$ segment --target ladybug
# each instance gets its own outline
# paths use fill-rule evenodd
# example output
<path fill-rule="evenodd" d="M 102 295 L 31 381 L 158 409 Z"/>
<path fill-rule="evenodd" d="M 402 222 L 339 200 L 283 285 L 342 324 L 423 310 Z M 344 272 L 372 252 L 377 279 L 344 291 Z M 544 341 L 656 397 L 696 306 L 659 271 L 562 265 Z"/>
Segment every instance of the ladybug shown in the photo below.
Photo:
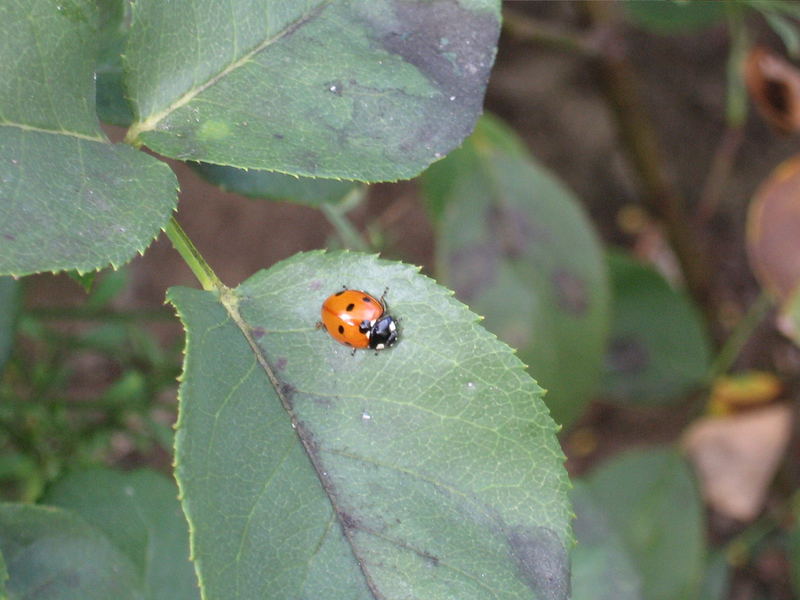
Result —
<path fill-rule="evenodd" d="M 364 291 L 348 289 L 344 289 L 326 298 L 321 309 L 322 324 L 333 338 L 343 344 L 356 348 L 382 350 L 395 344 L 398 338 L 396 319 L 387 313 L 383 301 L 383 297 L 379 300 Z"/>

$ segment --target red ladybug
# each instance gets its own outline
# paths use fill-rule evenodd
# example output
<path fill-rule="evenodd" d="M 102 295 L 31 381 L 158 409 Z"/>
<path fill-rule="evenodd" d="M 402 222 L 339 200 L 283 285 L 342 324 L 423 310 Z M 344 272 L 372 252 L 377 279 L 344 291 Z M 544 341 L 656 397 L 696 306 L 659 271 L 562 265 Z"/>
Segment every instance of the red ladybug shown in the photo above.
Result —
<path fill-rule="evenodd" d="M 341 343 L 354 348 L 368 348 L 376 350 L 382 350 L 393 345 L 398 339 L 396 320 L 386 312 L 383 302 L 363 291 L 349 289 L 345 289 L 328 297 L 323 304 L 321 310 L 322 323 L 330 335 Z"/>

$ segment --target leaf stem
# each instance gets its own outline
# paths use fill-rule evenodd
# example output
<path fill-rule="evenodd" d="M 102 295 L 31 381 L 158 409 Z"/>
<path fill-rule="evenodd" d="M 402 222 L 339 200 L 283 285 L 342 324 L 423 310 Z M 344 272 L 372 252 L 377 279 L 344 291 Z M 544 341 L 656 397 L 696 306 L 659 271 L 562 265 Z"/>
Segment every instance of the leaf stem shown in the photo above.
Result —
<path fill-rule="evenodd" d="M 199 252 L 190 239 L 178 223 L 175 217 L 172 216 L 166 227 L 165 232 L 175 249 L 182 257 L 200 283 L 204 290 L 209 291 L 218 291 L 226 288 Z"/>
<path fill-rule="evenodd" d="M 772 307 L 772 298 L 763 290 L 750 307 L 745 315 L 736 326 L 725 342 L 711 366 L 706 380 L 710 383 L 730 369 L 747 341 Z"/>
<path fill-rule="evenodd" d="M 321 210 L 335 230 L 343 245 L 348 249 L 366 252 L 370 251 L 370 247 L 353 225 L 351 221 L 347 218 L 346 213 L 354 206 L 360 203 L 363 199 L 365 195 L 365 186 L 361 186 L 354 188 L 340 203 L 322 203 Z"/>

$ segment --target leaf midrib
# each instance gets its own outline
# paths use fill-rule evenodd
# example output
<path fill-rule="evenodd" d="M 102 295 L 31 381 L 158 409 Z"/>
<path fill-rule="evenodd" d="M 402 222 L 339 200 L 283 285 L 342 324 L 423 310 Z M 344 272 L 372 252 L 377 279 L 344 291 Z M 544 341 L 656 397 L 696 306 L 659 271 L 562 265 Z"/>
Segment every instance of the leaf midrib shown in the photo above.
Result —
<path fill-rule="evenodd" d="M 155 129 L 158 123 L 177 110 L 187 104 L 204 91 L 214 85 L 223 78 L 240 67 L 248 63 L 255 56 L 287 35 L 291 34 L 312 19 L 320 14 L 333 0 L 324 0 L 309 12 L 295 20 L 273 36 L 266 39 L 223 69 L 204 83 L 189 90 L 163 110 L 155 113 L 131 126 L 125 138 L 127 142 L 132 143 L 143 133 Z"/>
<path fill-rule="evenodd" d="M 228 287 L 220 291 L 219 301 L 242 333 L 260 365 L 267 376 L 278 398 L 291 421 L 292 426 L 303 448 L 332 507 L 334 513 L 359 568 L 371 593 L 376 600 L 386 600 L 385 596 L 380 591 L 365 566 L 366 561 L 359 556 L 356 544 L 351 532 L 345 525 L 343 521 L 341 508 L 337 503 L 330 485 L 322 476 L 324 470 L 318 458 L 312 450 L 305 425 L 299 421 L 289 400 L 283 390 L 280 379 L 276 375 L 263 352 L 254 339 L 250 326 L 242 317 L 239 310 L 239 298 L 235 291 Z"/>

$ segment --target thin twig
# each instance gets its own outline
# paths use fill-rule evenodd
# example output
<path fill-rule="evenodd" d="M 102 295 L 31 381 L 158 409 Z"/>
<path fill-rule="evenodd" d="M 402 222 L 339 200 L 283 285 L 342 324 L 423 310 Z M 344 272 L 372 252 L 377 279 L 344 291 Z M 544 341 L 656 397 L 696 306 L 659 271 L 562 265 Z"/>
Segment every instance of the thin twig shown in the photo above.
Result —
<path fill-rule="evenodd" d="M 743 140 L 743 129 L 739 126 L 727 127 L 719 143 L 711 162 L 708 173 L 696 211 L 696 222 L 700 225 L 705 224 L 713 215 L 719 206 L 723 192 L 732 172 L 738 152 Z"/>
<path fill-rule="evenodd" d="M 540 44 L 560 50 L 563 50 L 591 57 L 597 57 L 598 49 L 585 38 L 576 34 L 537 20 L 515 10 L 505 7 L 503 11 L 503 28 L 508 35 L 520 41 Z"/>
<path fill-rule="evenodd" d="M 639 176 L 643 190 L 643 201 L 647 209 L 662 222 L 673 250 L 681 266 L 688 291 L 700 307 L 710 325 L 715 329 L 717 317 L 716 301 L 710 292 L 710 278 L 712 271 L 710 256 L 688 212 L 685 201 L 667 175 L 668 169 L 654 128 L 639 95 L 635 70 L 626 55 L 623 40 L 611 31 L 606 47 L 597 63 L 609 103 L 616 116 L 622 141 Z M 600 2 L 580 3 L 595 27 L 605 27 L 613 23 L 614 3 Z"/>

